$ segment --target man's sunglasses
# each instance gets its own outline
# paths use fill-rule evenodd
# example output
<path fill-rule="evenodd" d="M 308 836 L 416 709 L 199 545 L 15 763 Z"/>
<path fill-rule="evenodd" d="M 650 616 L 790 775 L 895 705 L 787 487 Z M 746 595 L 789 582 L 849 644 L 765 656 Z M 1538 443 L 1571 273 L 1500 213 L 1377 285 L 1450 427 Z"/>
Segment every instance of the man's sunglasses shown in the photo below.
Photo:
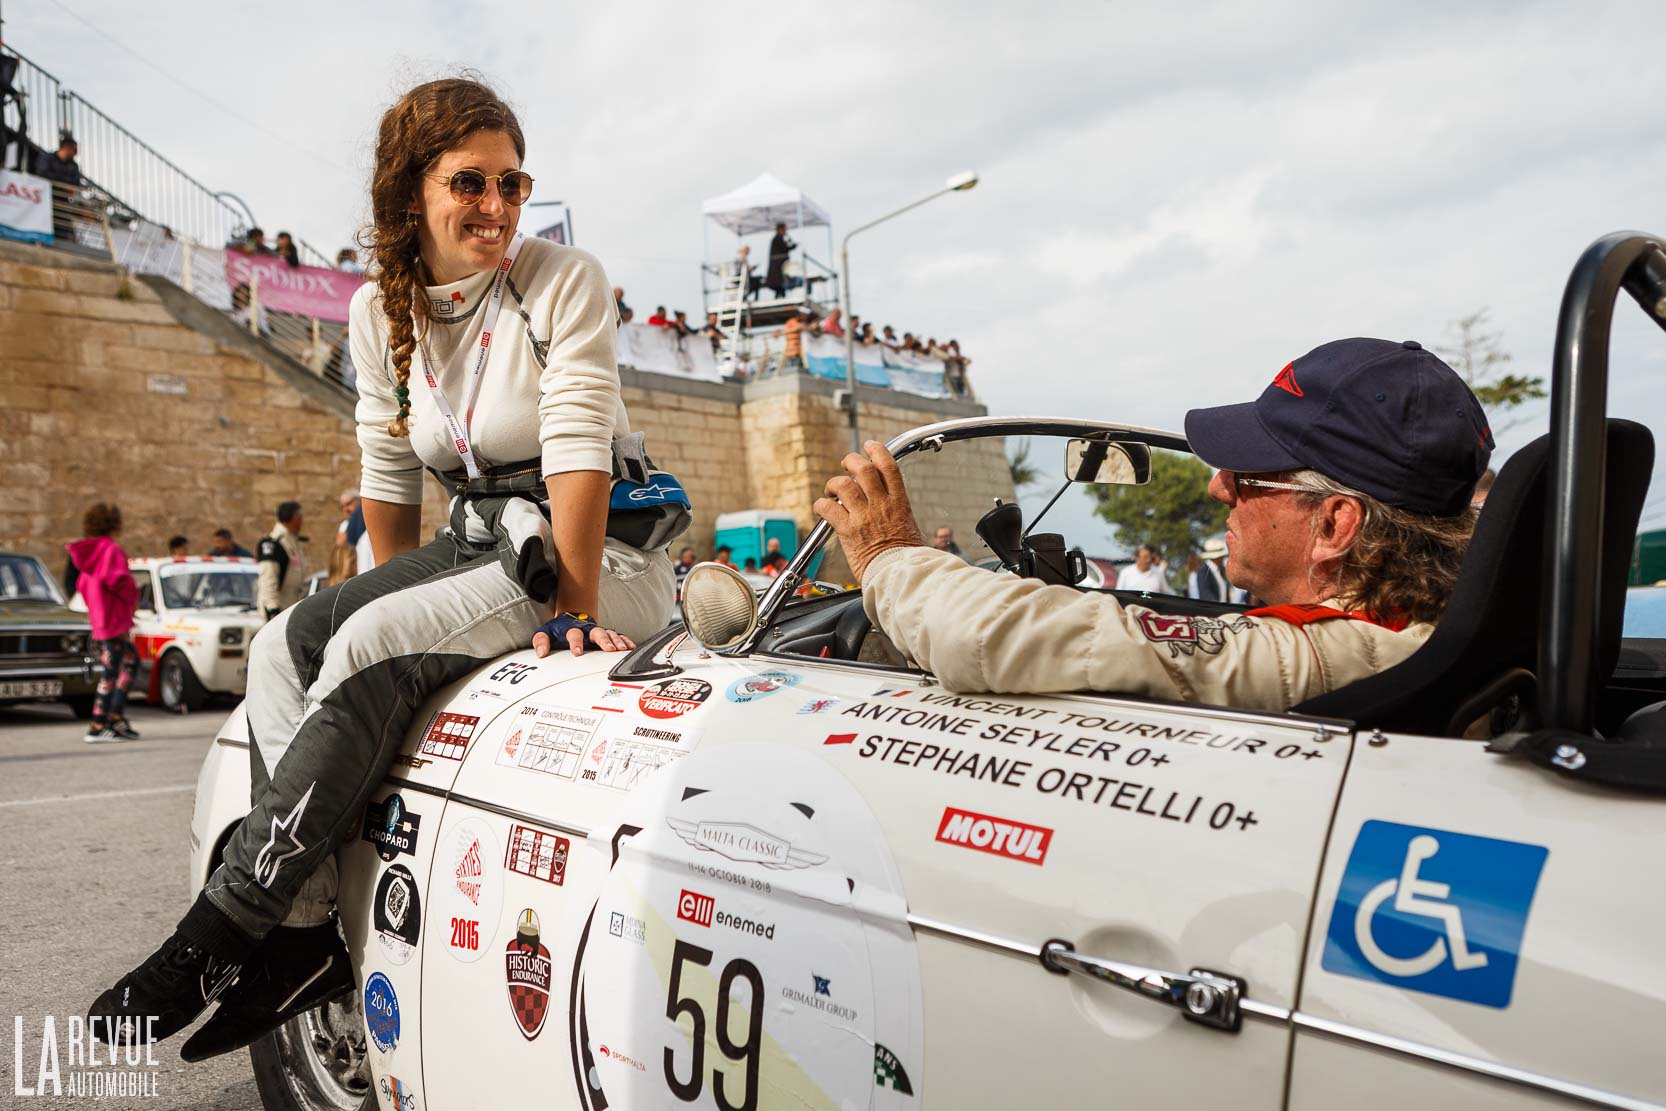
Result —
<path fill-rule="evenodd" d="M 1310 492 L 1307 487 L 1295 483 L 1244 476 L 1234 471 L 1228 471 L 1234 499 L 1241 499 L 1243 488 L 1258 488 L 1299 492 Z"/>
<path fill-rule="evenodd" d="M 502 201 L 513 206 L 520 206 L 530 197 L 534 179 L 528 174 L 519 170 L 500 175 L 487 175 L 477 169 L 462 169 L 450 175 L 424 174 L 431 180 L 444 182 L 448 185 L 451 198 L 458 203 L 470 206 L 479 204 L 486 196 L 488 182 L 496 180 Z"/>

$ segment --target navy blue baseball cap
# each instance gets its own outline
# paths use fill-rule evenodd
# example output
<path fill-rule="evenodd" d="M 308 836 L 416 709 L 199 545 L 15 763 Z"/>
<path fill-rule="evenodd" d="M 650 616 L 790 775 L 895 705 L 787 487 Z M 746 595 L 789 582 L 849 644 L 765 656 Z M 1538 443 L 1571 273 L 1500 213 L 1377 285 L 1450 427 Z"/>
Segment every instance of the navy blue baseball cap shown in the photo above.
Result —
<path fill-rule="evenodd" d="M 1246 473 L 1312 469 L 1387 504 L 1430 515 L 1454 516 L 1468 507 L 1475 484 L 1486 468 L 1495 443 L 1484 412 L 1472 391 L 1453 369 L 1415 341 L 1350 338 L 1327 343 L 1286 365 L 1254 402 L 1191 410 L 1184 420 L 1192 451 L 1212 467 Z"/>

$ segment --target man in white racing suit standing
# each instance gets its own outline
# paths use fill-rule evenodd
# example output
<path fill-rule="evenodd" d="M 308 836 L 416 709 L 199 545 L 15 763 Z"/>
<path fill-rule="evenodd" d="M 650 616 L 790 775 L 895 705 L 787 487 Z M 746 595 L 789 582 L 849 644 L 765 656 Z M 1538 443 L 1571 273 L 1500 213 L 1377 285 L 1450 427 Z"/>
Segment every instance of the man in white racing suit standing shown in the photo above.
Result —
<path fill-rule="evenodd" d="M 916 525 L 896 462 L 877 441 L 844 459 L 848 474 L 831 479 L 814 509 L 832 524 L 863 590 L 866 612 L 903 652 L 953 690 L 1023 693 L 1089 689 L 1279 711 L 1399 663 L 1426 640 L 1448 599 L 1476 520 L 1470 497 L 1494 443 L 1481 406 L 1457 373 L 1414 341 L 1344 339 L 1323 345 L 1284 367 L 1255 402 L 1189 411 L 1185 428 L 1193 451 L 1217 470 L 1209 491 L 1228 508 L 1226 576 L 1268 605 L 1214 616 L 1171 616 L 1112 596 L 984 571 L 928 546 Z"/>

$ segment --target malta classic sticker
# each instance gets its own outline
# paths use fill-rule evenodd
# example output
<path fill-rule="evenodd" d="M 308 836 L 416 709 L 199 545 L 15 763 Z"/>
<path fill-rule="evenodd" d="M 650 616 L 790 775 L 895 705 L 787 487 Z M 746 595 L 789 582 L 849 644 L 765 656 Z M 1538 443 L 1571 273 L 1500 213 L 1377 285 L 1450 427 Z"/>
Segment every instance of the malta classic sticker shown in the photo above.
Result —
<path fill-rule="evenodd" d="M 518 1028 L 527 1040 L 535 1040 L 542 1029 L 548 1013 L 552 966 L 549 950 L 540 940 L 541 923 L 535 911 L 527 907 L 519 914 L 515 936 L 508 943 L 506 954 L 507 991 L 511 1011 Z"/>
<path fill-rule="evenodd" d="M 727 689 L 725 696 L 728 701 L 739 704 L 754 702 L 778 691 L 798 684 L 802 677 L 794 673 L 780 670 L 769 670 L 735 680 Z"/>
<path fill-rule="evenodd" d="M 384 871 L 376 889 L 373 908 L 373 924 L 383 950 L 394 964 L 402 965 L 408 962 L 420 934 L 421 910 L 417 884 L 411 872 L 403 866 L 395 864 Z"/>
<path fill-rule="evenodd" d="M 1326 971 L 1496 1008 L 1509 1006 L 1524 932 L 1548 849 L 1540 846 L 1374 820 L 1365 822 L 1354 844 L 1332 912 L 1321 965 Z"/>
<path fill-rule="evenodd" d="M 639 697 L 638 703 L 640 711 L 649 717 L 659 719 L 675 719 L 697 708 L 706 701 L 712 692 L 711 684 L 699 679 L 680 677 L 661 681 L 650 686 Z"/>
<path fill-rule="evenodd" d="M 501 913 L 503 854 L 490 827 L 481 819 L 469 818 L 458 823 L 445 843 L 446 852 L 436 863 L 429 890 L 434 903 L 433 919 L 443 935 L 447 954 L 464 963 L 475 963 L 490 947 Z"/>
<path fill-rule="evenodd" d="M 413 855 L 421 819 L 419 815 L 409 812 L 401 796 L 395 792 L 381 802 L 373 802 L 367 805 L 361 836 L 363 840 L 376 846 L 377 855 L 385 862 L 391 862 L 401 855 Z"/>
<path fill-rule="evenodd" d="M 397 1044 L 400 1034 L 400 1012 L 398 999 L 391 983 L 385 974 L 376 972 L 371 974 L 364 988 L 364 1013 L 368 1034 L 377 1048 L 384 1052 L 391 1052 Z"/>
<path fill-rule="evenodd" d="M 595 857 L 596 903 L 568 902 L 557 945 L 574 956 L 567 1029 L 581 1103 L 622 1111 L 689 1104 L 700 1107 L 917 1108 L 924 1042 L 919 964 L 901 879 L 879 822 L 855 788 L 817 754 L 756 744 L 738 744 L 694 753 L 666 768 L 621 803 L 617 817 L 574 848 Z"/>

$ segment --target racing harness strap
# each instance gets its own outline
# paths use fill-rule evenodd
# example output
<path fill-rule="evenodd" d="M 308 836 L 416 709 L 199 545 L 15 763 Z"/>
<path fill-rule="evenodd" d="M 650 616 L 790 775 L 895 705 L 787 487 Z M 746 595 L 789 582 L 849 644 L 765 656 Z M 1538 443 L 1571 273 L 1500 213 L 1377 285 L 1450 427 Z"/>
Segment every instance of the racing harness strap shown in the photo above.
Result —
<path fill-rule="evenodd" d="M 1246 611 L 1246 616 L 1277 619 L 1298 627 L 1334 619 L 1348 619 L 1362 621 L 1382 627 L 1394 632 L 1401 632 L 1411 623 L 1402 615 L 1382 615 L 1369 611 L 1345 611 L 1316 603 L 1288 603 L 1261 607 Z"/>

